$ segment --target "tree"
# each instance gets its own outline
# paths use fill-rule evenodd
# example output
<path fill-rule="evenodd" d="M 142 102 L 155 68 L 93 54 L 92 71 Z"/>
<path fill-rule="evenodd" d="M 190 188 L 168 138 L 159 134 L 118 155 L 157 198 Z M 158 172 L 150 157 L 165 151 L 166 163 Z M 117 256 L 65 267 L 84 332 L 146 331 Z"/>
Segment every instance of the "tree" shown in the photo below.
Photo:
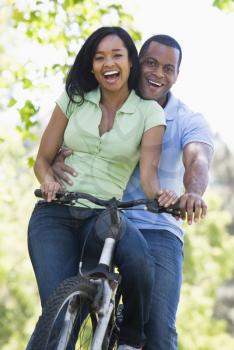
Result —
<path fill-rule="evenodd" d="M 215 139 L 215 153 L 213 161 L 211 170 L 212 186 L 215 190 L 220 195 L 222 199 L 223 207 L 224 208 L 230 211 L 232 219 L 229 226 L 229 230 L 231 234 L 234 234 L 234 212 L 233 214 L 234 201 L 232 191 L 234 184 L 234 155 L 223 141 L 217 135 Z"/>
<path fill-rule="evenodd" d="M 190 227 L 185 226 L 185 253 L 184 276 L 178 319 L 178 323 L 180 346 L 180 350 L 210 350 L 229 349 L 234 348 L 234 339 L 226 333 L 226 324 L 224 320 L 218 320 L 213 317 L 215 300 L 218 289 L 225 279 L 230 278 L 234 270 L 233 254 L 234 244 L 234 237 L 230 236 L 228 229 L 228 225 L 231 219 L 230 214 L 222 209 L 222 204 L 218 196 L 211 192 L 207 198 L 209 210 L 207 217 L 203 222 L 193 225 Z"/>
<path fill-rule="evenodd" d="M 0 205 L 1 209 L 0 214 L 0 318 L 0 348 L 3 350 L 17 350 L 24 349 L 26 342 L 32 329 L 39 303 L 33 278 L 32 271 L 26 251 L 27 241 L 26 243 L 27 221 L 33 206 L 33 199 L 32 190 L 36 185 L 31 172 L 27 166 L 27 159 L 28 155 L 23 145 L 19 134 L 15 131 L 4 132 L 7 138 L 7 142 L 2 143 L 0 150 Z"/>
<path fill-rule="evenodd" d="M 234 0 L 215 0 L 214 2 L 213 0 L 213 5 L 221 10 L 225 10 L 229 12 L 234 11 Z"/>
<path fill-rule="evenodd" d="M 43 90 L 50 86 L 52 79 L 57 79 L 61 82 L 66 74 L 75 56 L 83 42 L 93 30 L 102 25 L 119 25 L 128 30 L 136 42 L 141 38 L 140 33 L 133 29 L 132 23 L 133 19 L 131 15 L 127 14 L 124 10 L 122 5 L 118 1 L 86 0 L 37 0 L 39 1 L 4 0 L 5 5 L 2 17 L 0 19 L 6 26 L 9 22 L 11 27 L 8 26 L 8 38 L 14 47 L 19 42 L 23 41 L 24 47 L 28 48 L 27 56 L 21 53 L 20 63 L 4 60 L 5 64 L 1 69 L 4 73 L 0 79 L 0 87 L 4 88 L 5 102 L 0 108 L 12 107 L 20 114 L 20 122 L 18 126 L 18 131 L 21 132 L 23 139 L 35 137 L 33 129 L 39 117 L 40 96 Z M 28 98 L 18 99 L 19 89 L 22 95 Z M 5 42 L 0 43 L 0 50 L 3 49 Z M 43 61 L 43 54 L 50 59 L 44 60 Z M 38 52 L 35 58 L 35 52 Z M 38 55 L 41 57 L 38 61 Z"/>

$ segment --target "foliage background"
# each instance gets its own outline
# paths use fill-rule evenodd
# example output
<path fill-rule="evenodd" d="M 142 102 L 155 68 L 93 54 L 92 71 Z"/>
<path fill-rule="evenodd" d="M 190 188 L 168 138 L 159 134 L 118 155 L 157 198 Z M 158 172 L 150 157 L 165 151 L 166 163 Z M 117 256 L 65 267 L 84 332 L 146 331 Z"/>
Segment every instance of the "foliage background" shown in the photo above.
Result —
<path fill-rule="evenodd" d="M 3 0 L 0 9 L 0 90 L 1 94 L 0 105 L 1 116 L 7 116 L 9 109 L 13 112 L 14 119 L 10 127 L 2 123 L 0 131 L 0 302 L 0 348 L 4 350 L 20 350 L 24 349 L 40 311 L 39 301 L 32 269 L 28 258 L 26 237 L 27 223 L 35 200 L 32 193 L 37 184 L 30 167 L 37 148 L 39 136 L 44 125 L 42 95 L 46 95 L 52 81 L 61 82 L 78 49 L 83 41 L 92 30 L 103 24 L 121 25 L 129 30 L 137 44 L 140 44 L 141 34 L 133 27 L 133 18 L 123 10 L 121 3 L 110 1 L 86 0 L 42 1 L 19 1 Z M 234 247 L 233 226 L 233 200 L 230 195 L 234 180 L 233 155 L 221 140 L 217 140 L 217 151 L 213 165 L 211 186 L 206 195 L 209 206 L 209 213 L 205 221 L 191 227 L 186 227 L 184 275 L 184 280 L 178 317 L 178 327 L 181 350 L 213 350 L 234 348 L 234 342 L 230 317 L 228 334 L 223 314 L 222 319 L 215 318 L 216 298 L 217 292 L 224 281 L 231 278 L 234 270 L 233 251 Z M 19 41 L 30 46 L 30 52 L 21 52 L 18 58 L 13 55 L 11 50 Z M 214 5 L 225 11 L 233 11 L 233 0 L 214 1 Z M 35 57 L 32 50 L 40 46 L 42 57 Z M 229 197 L 228 204 L 221 201 L 220 194 L 225 192 Z M 50 62 L 43 60 L 43 52 L 51 51 Z"/>

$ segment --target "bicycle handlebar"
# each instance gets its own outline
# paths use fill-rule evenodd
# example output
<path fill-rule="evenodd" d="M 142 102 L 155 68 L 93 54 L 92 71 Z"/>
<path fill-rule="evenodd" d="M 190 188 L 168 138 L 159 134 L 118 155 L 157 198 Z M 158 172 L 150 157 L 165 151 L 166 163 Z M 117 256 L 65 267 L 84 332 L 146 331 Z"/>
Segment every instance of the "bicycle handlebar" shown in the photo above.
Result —
<path fill-rule="evenodd" d="M 73 205 L 80 199 L 85 199 L 95 204 L 108 208 L 115 207 L 121 209 L 125 209 L 141 205 L 145 205 L 148 211 L 155 213 L 166 213 L 170 214 L 174 216 L 180 216 L 180 211 L 179 207 L 177 203 L 175 205 L 168 207 L 164 207 L 159 205 L 157 199 L 148 199 L 144 198 L 135 200 L 127 201 L 119 201 L 114 197 L 109 200 L 104 200 L 96 197 L 92 195 L 86 193 L 76 192 L 61 191 L 56 193 L 56 199 L 52 201 L 61 204 L 69 204 Z M 43 198 L 42 190 L 36 189 L 34 193 L 36 197 Z"/>

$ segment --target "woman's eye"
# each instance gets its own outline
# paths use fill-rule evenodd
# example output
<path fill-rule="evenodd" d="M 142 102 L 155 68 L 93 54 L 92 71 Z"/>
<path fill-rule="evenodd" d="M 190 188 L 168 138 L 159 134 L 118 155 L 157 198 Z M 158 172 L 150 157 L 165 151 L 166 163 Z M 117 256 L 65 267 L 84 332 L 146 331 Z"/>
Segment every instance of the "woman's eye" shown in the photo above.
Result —
<path fill-rule="evenodd" d="M 93 59 L 98 60 L 102 60 L 103 58 L 103 56 L 95 56 L 95 58 Z"/>
<path fill-rule="evenodd" d="M 115 58 L 119 58 L 122 57 L 122 54 L 118 54 L 114 55 Z"/>

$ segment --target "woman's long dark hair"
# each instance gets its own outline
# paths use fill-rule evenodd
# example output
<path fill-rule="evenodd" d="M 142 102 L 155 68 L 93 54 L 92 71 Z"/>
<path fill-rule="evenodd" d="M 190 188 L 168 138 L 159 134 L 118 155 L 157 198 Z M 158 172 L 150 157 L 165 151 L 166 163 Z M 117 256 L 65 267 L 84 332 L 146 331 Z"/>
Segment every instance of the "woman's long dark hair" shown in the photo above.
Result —
<path fill-rule="evenodd" d="M 128 81 L 128 85 L 129 89 L 136 89 L 137 87 L 140 70 L 138 54 L 136 47 L 130 35 L 123 28 L 119 27 L 101 27 L 92 33 L 85 42 L 78 53 L 75 59 L 74 63 L 69 72 L 67 77 L 65 86 L 67 94 L 72 102 L 82 104 L 84 100 L 84 93 L 90 91 L 94 89 L 99 85 L 93 73 L 92 72 L 93 60 L 97 47 L 102 39 L 108 35 L 115 35 L 119 37 L 123 42 L 128 52 L 129 59 L 132 64 Z M 80 97 L 79 101 L 77 102 L 76 96 Z"/>

